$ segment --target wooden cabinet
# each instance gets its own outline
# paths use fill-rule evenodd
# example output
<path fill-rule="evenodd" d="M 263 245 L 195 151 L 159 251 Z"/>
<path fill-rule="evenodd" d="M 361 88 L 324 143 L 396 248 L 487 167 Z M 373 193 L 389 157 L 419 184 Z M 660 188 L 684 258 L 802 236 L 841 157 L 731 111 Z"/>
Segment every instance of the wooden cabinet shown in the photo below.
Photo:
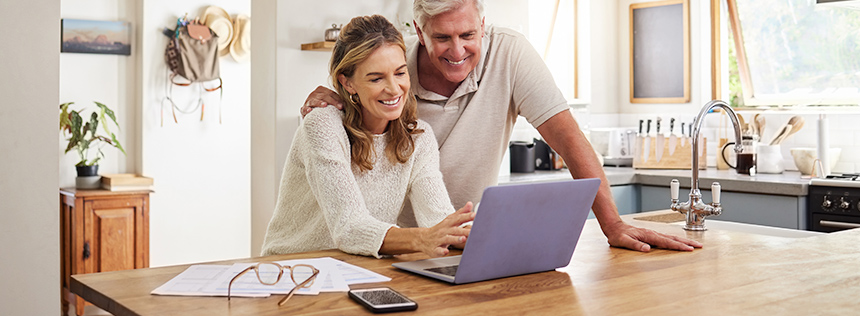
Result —
<path fill-rule="evenodd" d="M 81 190 L 73 189 L 60 189 L 61 235 L 61 296 L 63 314 L 67 315 L 70 300 L 75 299 L 76 315 L 82 315 L 86 301 L 69 292 L 70 275 L 142 268 L 149 267 L 149 191 L 112 192 L 105 190 Z"/>

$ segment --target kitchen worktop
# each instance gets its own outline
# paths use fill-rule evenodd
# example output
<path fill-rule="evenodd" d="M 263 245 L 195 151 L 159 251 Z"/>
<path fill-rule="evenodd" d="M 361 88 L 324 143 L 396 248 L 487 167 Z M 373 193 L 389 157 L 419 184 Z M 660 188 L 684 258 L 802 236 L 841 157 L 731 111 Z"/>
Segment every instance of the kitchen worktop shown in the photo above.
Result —
<path fill-rule="evenodd" d="M 695 232 L 685 231 L 675 223 L 640 219 L 668 213 L 659 211 L 621 216 L 626 222 L 662 233 L 697 240 L 705 246 L 690 253 L 657 249 L 645 253 L 610 247 L 596 220 L 588 220 L 569 265 L 558 270 L 453 286 L 394 268 L 390 264 L 400 261 L 422 259 L 427 256 L 415 254 L 379 259 L 351 255 L 331 250 L 257 258 L 246 258 L 217 263 L 254 262 L 304 258 L 330 257 L 363 267 L 392 278 L 389 282 L 354 287 L 389 286 L 418 302 L 419 308 L 410 315 L 490 314 L 589 315 L 852 315 L 857 313 L 860 272 L 853 263 L 860 262 L 860 252 L 856 252 L 860 237 L 860 229 L 800 238 L 790 238 L 719 228 Z M 235 315 L 239 314 L 268 315 L 304 314 L 325 315 L 370 315 L 365 309 L 349 299 L 345 293 L 321 293 L 317 295 L 296 295 L 284 306 L 276 305 L 280 297 L 236 299 L 229 304 L 224 297 L 183 297 L 150 295 L 150 291 L 186 269 L 188 265 L 76 275 L 72 276 L 72 291 L 116 315 Z"/>
<path fill-rule="evenodd" d="M 713 181 L 719 181 L 723 191 L 795 196 L 806 196 L 810 178 L 802 178 L 800 173 L 795 171 L 787 171 L 781 174 L 759 174 L 755 176 L 742 175 L 733 170 L 717 170 L 713 168 L 699 170 L 699 185 L 701 189 L 707 189 Z M 604 167 L 605 174 L 611 185 L 615 186 L 635 184 L 668 187 L 671 179 L 679 179 L 682 188 L 690 188 L 691 176 L 691 170 L 673 170 L 639 169 L 620 167 Z M 499 177 L 499 184 L 556 181 L 570 179 L 570 172 L 566 169 L 547 171 L 539 170 L 534 173 L 513 173 Z"/>

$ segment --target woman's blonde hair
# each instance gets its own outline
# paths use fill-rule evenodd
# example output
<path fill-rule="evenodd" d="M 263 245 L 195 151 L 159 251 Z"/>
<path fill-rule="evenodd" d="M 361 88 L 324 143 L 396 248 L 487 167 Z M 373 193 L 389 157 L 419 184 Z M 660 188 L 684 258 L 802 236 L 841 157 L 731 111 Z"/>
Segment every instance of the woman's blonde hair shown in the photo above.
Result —
<path fill-rule="evenodd" d="M 365 61 L 375 50 L 387 44 L 393 44 L 399 46 L 405 54 L 406 48 L 400 33 L 385 17 L 379 15 L 355 17 L 343 27 L 337 40 L 330 63 L 330 74 L 333 86 L 344 102 L 344 117 L 343 124 L 347 132 L 351 146 L 351 152 L 352 164 L 358 167 L 362 171 L 372 170 L 375 154 L 373 148 L 373 134 L 363 127 L 362 106 L 356 96 L 352 96 L 338 80 L 338 76 L 342 74 L 349 79 L 353 76 L 358 65 Z M 389 122 L 387 128 L 388 135 L 384 153 L 392 163 L 405 163 L 414 151 L 414 141 L 412 136 L 424 132 L 417 128 L 417 106 L 415 98 L 411 91 L 406 91 L 404 96 L 405 100 L 401 116 L 397 119 Z"/>

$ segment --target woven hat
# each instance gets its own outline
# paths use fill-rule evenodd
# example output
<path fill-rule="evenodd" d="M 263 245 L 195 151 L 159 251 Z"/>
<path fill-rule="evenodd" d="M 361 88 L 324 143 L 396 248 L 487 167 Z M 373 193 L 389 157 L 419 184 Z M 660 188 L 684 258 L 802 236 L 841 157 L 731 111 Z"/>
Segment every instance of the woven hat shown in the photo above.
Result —
<path fill-rule="evenodd" d="M 246 15 L 240 14 L 236 16 L 233 24 L 234 26 L 233 38 L 231 42 L 230 53 L 237 62 L 242 62 L 247 60 L 250 54 L 250 44 L 251 40 L 250 25 L 250 17 Z"/>
<path fill-rule="evenodd" d="M 218 37 L 219 56 L 226 56 L 229 52 L 230 42 L 233 37 L 233 25 L 229 14 L 222 8 L 215 6 L 208 6 L 202 15 L 201 22 L 210 28 Z"/>

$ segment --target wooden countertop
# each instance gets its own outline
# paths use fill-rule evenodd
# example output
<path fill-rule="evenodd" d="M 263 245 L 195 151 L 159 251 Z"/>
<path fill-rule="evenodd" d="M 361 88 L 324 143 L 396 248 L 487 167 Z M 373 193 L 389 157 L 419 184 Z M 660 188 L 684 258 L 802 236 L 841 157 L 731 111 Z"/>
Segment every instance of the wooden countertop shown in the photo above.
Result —
<path fill-rule="evenodd" d="M 657 249 L 644 253 L 609 247 L 595 220 L 589 220 L 569 266 L 554 271 L 461 285 L 451 285 L 398 270 L 389 265 L 399 260 L 416 260 L 422 255 L 410 255 L 397 258 L 379 259 L 348 255 L 338 251 L 325 251 L 268 257 L 267 260 L 329 256 L 364 267 L 392 278 L 389 283 L 367 284 L 353 287 L 389 286 L 419 302 L 418 311 L 409 313 L 449 315 L 454 314 L 509 314 L 662 315 L 694 314 L 721 315 L 749 314 L 764 315 L 855 314 L 860 303 L 860 228 L 808 238 L 794 239 L 712 229 L 704 232 L 686 232 L 676 225 L 638 220 L 634 218 L 666 211 L 622 216 L 630 223 L 668 234 L 700 240 L 706 247 L 690 252 L 678 252 Z M 295 296 L 282 308 L 277 307 L 278 295 L 263 299 L 238 298 L 229 304 L 224 297 L 175 297 L 149 295 L 151 291 L 184 270 L 188 265 L 72 276 L 72 291 L 115 315 L 201 315 L 370 314 L 343 293 L 322 293 L 316 296 Z M 230 261 L 261 261 L 260 257 Z"/>

